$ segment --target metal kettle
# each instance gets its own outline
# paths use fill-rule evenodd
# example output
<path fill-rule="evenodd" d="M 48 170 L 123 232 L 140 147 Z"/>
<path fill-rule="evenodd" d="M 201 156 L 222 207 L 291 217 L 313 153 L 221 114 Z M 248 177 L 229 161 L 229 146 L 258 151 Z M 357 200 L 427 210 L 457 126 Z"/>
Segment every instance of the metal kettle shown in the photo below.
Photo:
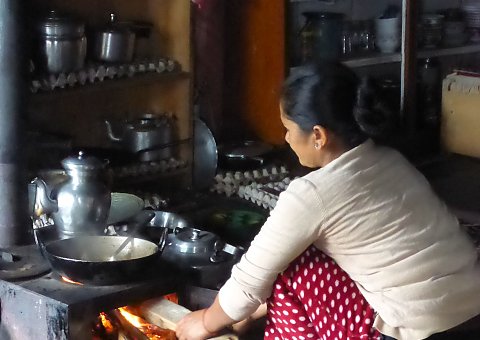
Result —
<path fill-rule="evenodd" d="M 107 134 L 110 140 L 122 144 L 124 148 L 134 153 L 145 151 L 152 150 L 166 146 L 172 143 L 174 139 L 174 132 L 172 119 L 168 117 L 156 117 L 152 115 L 145 115 L 144 117 L 129 121 L 121 125 L 122 132 L 118 135 L 114 133 L 111 122 L 107 120 L 105 121 L 107 128 Z"/>
<path fill-rule="evenodd" d="M 176 264 L 185 267 L 193 267 L 223 262 L 235 258 L 239 258 L 243 253 L 243 249 L 226 243 L 219 238 L 216 234 L 206 231 L 188 227 L 175 228 L 173 232 L 169 234 L 163 256 L 168 263 L 170 261 Z"/>
<path fill-rule="evenodd" d="M 66 237 L 85 235 L 102 235 L 106 225 L 111 203 L 111 192 L 104 180 L 104 173 L 107 163 L 94 157 L 86 157 L 81 150 L 77 156 L 64 159 L 62 165 L 66 171 L 67 179 L 58 184 L 57 188 L 49 188 L 44 179 L 36 177 L 31 184 L 36 186 L 34 204 L 36 216 L 43 213 L 51 215 L 60 235 Z"/>

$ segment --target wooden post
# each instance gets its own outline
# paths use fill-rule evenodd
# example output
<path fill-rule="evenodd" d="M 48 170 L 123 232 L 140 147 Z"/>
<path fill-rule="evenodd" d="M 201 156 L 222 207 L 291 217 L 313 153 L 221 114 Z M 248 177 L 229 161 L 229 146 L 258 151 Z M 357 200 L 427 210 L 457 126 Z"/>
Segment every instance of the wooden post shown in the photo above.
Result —
<path fill-rule="evenodd" d="M 401 83 L 401 100 L 402 122 L 403 126 L 408 134 L 412 135 L 415 133 L 417 125 L 417 100 L 416 96 L 417 84 L 416 80 L 417 76 L 417 67 L 416 48 L 417 44 L 416 37 L 416 31 L 419 6 L 415 0 L 402 0 L 402 42 Z"/>

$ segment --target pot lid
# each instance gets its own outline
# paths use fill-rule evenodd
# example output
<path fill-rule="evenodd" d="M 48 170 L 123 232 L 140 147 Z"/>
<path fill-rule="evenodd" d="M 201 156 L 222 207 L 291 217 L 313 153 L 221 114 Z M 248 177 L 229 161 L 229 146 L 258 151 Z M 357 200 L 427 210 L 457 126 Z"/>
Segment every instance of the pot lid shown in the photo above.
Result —
<path fill-rule="evenodd" d="M 129 24 L 120 22 L 117 21 L 117 17 L 115 13 L 110 13 L 109 21 L 105 28 L 101 30 L 103 31 L 101 32 L 108 33 L 118 33 L 130 35 L 134 35 L 134 33 Z"/>
<path fill-rule="evenodd" d="M 170 235 L 170 240 L 169 245 L 173 247 L 176 252 L 192 254 L 204 254 L 209 257 L 214 250 L 215 243 L 218 239 L 217 235 L 210 232 L 200 230 L 193 228 L 183 228 L 179 229 L 176 229 L 174 233 Z"/>
<path fill-rule="evenodd" d="M 85 24 L 75 18 L 59 14 L 56 10 L 51 10 L 49 14 L 41 24 L 40 27 L 42 34 L 49 36 L 64 37 L 68 36 L 73 37 L 79 37 L 84 35 L 85 29 Z"/>
<path fill-rule="evenodd" d="M 95 171 L 99 170 L 104 169 L 107 163 L 106 161 L 102 161 L 95 157 L 89 156 L 85 156 L 83 151 L 79 151 L 77 156 L 69 157 L 63 160 L 62 163 L 63 166 L 67 171 L 72 170 Z"/>

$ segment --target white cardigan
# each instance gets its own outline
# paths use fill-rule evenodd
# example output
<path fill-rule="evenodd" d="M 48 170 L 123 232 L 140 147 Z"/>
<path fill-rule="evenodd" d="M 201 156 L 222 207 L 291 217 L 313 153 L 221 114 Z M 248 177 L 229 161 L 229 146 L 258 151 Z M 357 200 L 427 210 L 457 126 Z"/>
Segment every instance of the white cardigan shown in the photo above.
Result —
<path fill-rule="evenodd" d="M 456 219 L 434 193 L 425 178 L 397 152 L 389 148 L 376 146 L 372 141 L 368 141 L 338 157 L 326 166 L 292 182 L 280 196 L 277 205 L 242 259 L 233 269 L 231 277 L 219 292 L 219 301 L 224 311 L 234 320 L 240 320 L 247 316 L 270 296 L 274 280 L 288 265 L 312 243 L 335 260 L 354 280 L 364 296 L 378 314 L 373 324 L 380 332 L 398 339 L 423 339 L 434 333 L 449 329 L 480 313 L 480 269 L 475 248 L 464 232 L 460 228 Z"/>

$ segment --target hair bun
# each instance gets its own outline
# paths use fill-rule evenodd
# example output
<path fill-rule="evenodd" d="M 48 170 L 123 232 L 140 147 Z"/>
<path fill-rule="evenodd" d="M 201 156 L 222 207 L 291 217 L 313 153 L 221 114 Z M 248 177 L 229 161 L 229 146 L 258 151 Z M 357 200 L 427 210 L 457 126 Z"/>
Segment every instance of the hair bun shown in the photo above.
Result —
<path fill-rule="evenodd" d="M 394 119 L 395 121 L 396 116 L 379 96 L 379 92 L 374 81 L 369 78 L 363 78 L 357 88 L 356 101 L 353 112 L 355 120 L 362 131 L 370 137 L 381 137 L 391 130 L 395 124 Z"/>

